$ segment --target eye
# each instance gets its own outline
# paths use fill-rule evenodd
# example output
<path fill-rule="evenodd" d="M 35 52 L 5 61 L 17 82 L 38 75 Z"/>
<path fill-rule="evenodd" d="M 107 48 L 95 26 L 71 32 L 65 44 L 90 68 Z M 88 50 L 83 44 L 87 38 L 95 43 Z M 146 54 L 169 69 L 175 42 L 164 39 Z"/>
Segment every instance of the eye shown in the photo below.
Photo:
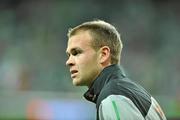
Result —
<path fill-rule="evenodd" d="M 72 55 L 75 56 L 78 54 L 77 51 L 72 51 Z"/>
<path fill-rule="evenodd" d="M 71 54 L 74 56 L 76 56 L 81 53 L 83 52 L 80 50 L 72 50 Z"/>

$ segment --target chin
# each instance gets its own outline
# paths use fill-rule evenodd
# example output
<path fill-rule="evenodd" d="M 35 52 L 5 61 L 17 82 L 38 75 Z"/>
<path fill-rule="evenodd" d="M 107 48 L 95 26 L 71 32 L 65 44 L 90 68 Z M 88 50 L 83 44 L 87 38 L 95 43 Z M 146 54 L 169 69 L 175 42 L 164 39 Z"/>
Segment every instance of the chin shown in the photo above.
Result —
<path fill-rule="evenodd" d="M 76 86 L 80 86 L 82 85 L 78 82 L 76 81 L 73 81 L 73 85 Z"/>
<path fill-rule="evenodd" d="M 81 86 L 76 83 L 73 83 L 74 86 Z"/>
<path fill-rule="evenodd" d="M 76 86 L 87 86 L 83 84 L 82 83 L 77 81 L 73 81 L 73 85 Z"/>

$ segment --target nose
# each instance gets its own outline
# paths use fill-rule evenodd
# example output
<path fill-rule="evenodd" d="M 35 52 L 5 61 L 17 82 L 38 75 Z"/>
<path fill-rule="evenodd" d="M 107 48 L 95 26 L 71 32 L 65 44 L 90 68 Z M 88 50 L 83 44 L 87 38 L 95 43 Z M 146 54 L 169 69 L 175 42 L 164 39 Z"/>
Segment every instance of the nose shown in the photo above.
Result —
<path fill-rule="evenodd" d="M 69 55 L 69 57 L 66 62 L 66 66 L 70 66 L 74 65 L 74 60 L 71 55 L 70 57 Z"/>

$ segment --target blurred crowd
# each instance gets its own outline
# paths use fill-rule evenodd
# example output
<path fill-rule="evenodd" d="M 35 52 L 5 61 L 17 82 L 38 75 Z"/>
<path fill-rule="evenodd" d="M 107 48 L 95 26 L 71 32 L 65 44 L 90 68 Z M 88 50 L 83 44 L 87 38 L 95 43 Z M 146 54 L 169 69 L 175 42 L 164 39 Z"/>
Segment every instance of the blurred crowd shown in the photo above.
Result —
<path fill-rule="evenodd" d="M 46 91 L 68 93 L 78 93 L 84 90 L 75 88 L 72 84 L 65 63 L 67 58 L 65 53 L 66 47 L 67 37 L 66 35 L 69 28 L 73 27 L 82 22 L 94 19 L 101 19 L 109 22 L 116 26 L 120 33 L 124 47 L 123 47 L 121 64 L 129 77 L 135 80 L 143 86 L 161 101 L 168 116 L 179 116 L 180 110 L 180 61 L 179 63 L 180 56 L 179 52 L 180 38 L 180 2 L 173 0 L 140 0 L 136 1 L 130 0 L 108 1 L 98 0 L 90 0 L 86 1 L 80 0 L 1 0 L 0 3 L 0 94 L 13 91 Z"/>

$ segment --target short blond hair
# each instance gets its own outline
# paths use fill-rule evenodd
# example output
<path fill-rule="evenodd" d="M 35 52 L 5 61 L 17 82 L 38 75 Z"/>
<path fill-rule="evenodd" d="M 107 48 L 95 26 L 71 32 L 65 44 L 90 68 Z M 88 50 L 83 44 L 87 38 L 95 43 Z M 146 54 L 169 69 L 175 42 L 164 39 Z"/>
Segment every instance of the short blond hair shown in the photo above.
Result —
<path fill-rule="evenodd" d="M 88 31 L 90 34 L 93 40 L 92 41 L 92 47 L 96 50 L 100 49 L 103 46 L 108 46 L 110 48 L 111 58 L 111 64 L 116 64 L 120 63 L 120 59 L 122 48 L 123 47 L 122 42 L 120 38 L 120 34 L 119 33 L 114 26 L 102 20 L 95 20 L 93 21 L 85 22 L 73 28 L 70 28 L 67 35 L 68 37 L 69 38 L 77 34 L 81 31 Z"/>

